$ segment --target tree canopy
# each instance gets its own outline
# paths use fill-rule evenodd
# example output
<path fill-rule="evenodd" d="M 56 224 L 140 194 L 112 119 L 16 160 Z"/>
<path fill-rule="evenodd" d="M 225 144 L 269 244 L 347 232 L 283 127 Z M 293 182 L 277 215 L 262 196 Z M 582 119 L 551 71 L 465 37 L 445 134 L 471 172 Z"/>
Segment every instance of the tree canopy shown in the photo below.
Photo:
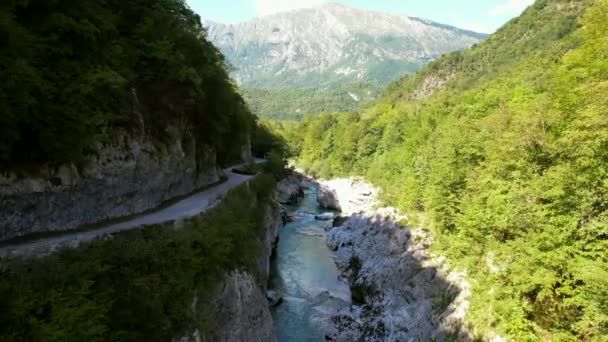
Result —
<path fill-rule="evenodd" d="M 81 161 L 91 143 L 108 140 L 119 131 L 125 131 L 132 135 L 141 134 L 161 143 L 171 138 L 167 128 L 171 126 L 186 130 L 195 137 L 197 144 L 211 146 L 217 150 L 221 163 L 237 158 L 240 147 L 255 124 L 255 117 L 251 114 L 228 75 L 223 56 L 207 39 L 199 17 L 186 6 L 183 0 L 137 0 L 129 1 L 107 0 L 70 1 L 60 0 L 8 0 L 0 3 L 0 31 L 4 44 L 0 58 L 0 137 L 0 169 L 15 169 L 27 165 L 54 164 Z"/>

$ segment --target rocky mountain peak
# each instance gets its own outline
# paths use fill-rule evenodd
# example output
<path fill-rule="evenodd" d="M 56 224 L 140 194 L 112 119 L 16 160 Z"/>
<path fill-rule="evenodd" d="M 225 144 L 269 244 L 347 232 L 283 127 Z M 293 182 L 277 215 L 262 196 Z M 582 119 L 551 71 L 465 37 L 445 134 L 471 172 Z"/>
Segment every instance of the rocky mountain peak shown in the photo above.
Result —
<path fill-rule="evenodd" d="M 256 18 L 246 22 L 228 25 L 206 21 L 209 39 L 227 56 L 228 60 L 236 69 L 235 78 L 246 86 L 273 88 L 295 87 L 304 88 L 336 88 L 352 82 L 364 82 L 383 85 L 403 75 L 417 70 L 429 61 L 447 52 L 463 49 L 479 42 L 484 35 L 411 17 L 364 10 L 338 3 L 328 3 L 317 7 L 289 11 Z"/>

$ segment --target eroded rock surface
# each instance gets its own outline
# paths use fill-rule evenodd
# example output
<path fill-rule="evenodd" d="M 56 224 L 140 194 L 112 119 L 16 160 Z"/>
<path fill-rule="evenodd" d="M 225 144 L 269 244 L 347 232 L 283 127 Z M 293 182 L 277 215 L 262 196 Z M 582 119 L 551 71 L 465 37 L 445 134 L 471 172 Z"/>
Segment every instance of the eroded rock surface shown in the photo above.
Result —
<path fill-rule="evenodd" d="M 265 294 L 251 274 L 243 272 L 235 272 L 228 275 L 224 280 L 217 293 L 212 296 L 212 301 L 203 304 L 212 309 L 211 313 L 217 325 L 205 339 L 207 341 L 239 341 L 268 342 L 275 341 L 273 330 L 273 322 Z"/>
<path fill-rule="evenodd" d="M 196 151 L 196 145 L 192 138 L 176 139 L 174 144 L 163 147 L 144 141 L 134 140 L 123 136 L 114 143 L 106 145 L 98 144 L 92 147 L 93 151 L 88 159 L 80 169 L 73 165 L 64 165 L 56 169 L 44 168 L 34 176 L 27 176 L 12 174 L 0 175 L 0 241 L 30 234 L 68 230 L 86 225 L 139 213 L 156 207 L 168 200 L 185 195 L 220 181 L 223 172 L 217 166 L 215 150 Z"/>
<path fill-rule="evenodd" d="M 209 329 L 209 333 L 204 335 L 195 327 L 183 336 L 174 340 L 181 342 L 217 341 L 228 342 L 271 342 L 276 341 L 273 328 L 273 322 L 270 310 L 270 305 L 278 305 L 282 299 L 277 295 L 271 297 L 275 302 L 269 302 L 269 295 L 274 291 L 269 291 L 267 285 L 270 272 L 270 257 L 275 247 L 279 232 L 283 224 L 280 206 L 276 198 L 265 208 L 264 228 L 259 238 L 261 248 L 256 258 L 256 266 L 249 270 L 235 270 L 225 275 L 215 290 L 208 297 L 199 299 L 196 295 L 192 306 L 193 316 L 201 312 L 211 315 L 214 325 Z"/>
<path fill-rule="evenodd" d="M 304 196 L 304 190 L 301 184 L 302 180 L 301 176 L 295 174 L 287 177 L 280 181 L 277 186 L 277 195 L 278 201 L 282 204 L 286 204 L 290 205 L 299 203 Z"/>
<path fill-rule="evenodd" d="M 470 339 L 468 332 L 461 326 L 468 303 L 469 287 L 463 274 L 450 269 L 444 259 L 432 257 L 428 251 L 431 240 L 430 234 L 418 229 L 413 229 L 406 224 L 407 220 L 392 208 L 375 208 L 377 191 L 360 179 L 345 179 L 322 183 L 336 193 L 339 205 L 349 210 L 350 217 L 340 225 L 328 231 L 328 245 L 336 251 L 336 263 L 350 285 L 355 304 L 341 309 L 332 318 L 333 325 L 328 329 L 327 339 L 335 341 L 442 341 L 452 338 L 465 341 Z M 345 191 L 350 183 L 352 191 Z"/>
<path fill-rule="evenodd" d="M 359 178 L 347 178 L 345 179 L 323 180 L 319 181 L 318 199 L 319 205 L 323 208 L 342 211 L 343 215 L 349 215 L 361 212 L 370 212 L 377 204 L 377 200 L 378 190 L 368 183 Z"/>

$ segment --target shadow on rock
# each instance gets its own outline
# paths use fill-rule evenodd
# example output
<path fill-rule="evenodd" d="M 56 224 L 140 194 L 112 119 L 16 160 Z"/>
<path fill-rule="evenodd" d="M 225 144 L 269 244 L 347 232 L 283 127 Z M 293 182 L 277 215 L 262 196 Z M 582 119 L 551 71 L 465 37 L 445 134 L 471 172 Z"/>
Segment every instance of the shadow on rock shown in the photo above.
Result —
<path fill-rule="evenodd" d="M 468 341 L 473 340 L 462 322 L 468 303 L 469 287 L 462 273 L 451 271 L 442 258 L 432 258 L 428 253 L 429 237 L 400 224 L 396 212 L 391 209 L 378 209 L 374 215 L 354 214 L 328 232 L 328 244 L 336 253 L 336 262 L 351 287 L 354 305 L 342 308 L 332 318 L 333 325 L 326 334 L 326 339 L 333 341 Z"/>

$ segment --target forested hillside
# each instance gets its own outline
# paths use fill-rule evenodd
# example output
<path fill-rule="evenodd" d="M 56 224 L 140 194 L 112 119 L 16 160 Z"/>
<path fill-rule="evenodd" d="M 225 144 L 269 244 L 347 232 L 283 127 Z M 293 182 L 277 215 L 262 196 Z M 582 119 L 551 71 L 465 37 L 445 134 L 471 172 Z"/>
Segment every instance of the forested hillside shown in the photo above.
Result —
<path fill-rule="evenodd" d="M 266 119 L 279 120 L 288 120 L 301 121 L 306 114 L 317 114 L 327 112 L 348 112 L 363 108 L 378 98 L 381 93 L 381 87 L 368 84 L 357 83 L 347 85 L 338 89 L 322 91 L 311 89 L 290 88 L 286 89 L 271 89 L 249 88 L 243 89 L 243 96 L 253 112 Z"/>
<path fill-rule="evenodd" d="M 285 133 L 304 168 L 322 177 L 362 175 L 382 188 L 385 201 L 409 214 L 413 224 L 420 224 L 435 233 L 435 251 L 451 258 L 453 265 L 467 270 L 474 289 L 467 318 L 478 334 L 494 332 L 514 340 L 577 340 L 602 341 L 608 338 L 608 107 L 608 1 L 539 0 L 518 18 L 511 21 L 486 41 L 466 51 L 449 54 L 434 62 L 417 74 L 403 79 L 389 87 L 380 101 L 368 110 L 346 114 L 330 114 L 306 120 Z"/>
<path fill-rule="evenodd" d="M 197 146 L 210 146 L 217 152 L 221 163 L 227 163 L 237 158 L 248 134 L 255 127 L 255 117 L 250 113 L 227 74 L 223 56 L 206 38 L 206 33 L 199 18 L 180 0 L 141 0 L 129 1 L 107 0 L 79 1 L 41 0 L 11 1 L 0 2 L 0 35 L 4 37 L 0 63 L 0 170 L 37 167 L 42 164 L 57 164 L 82 161 L 92 143 L 109 141 L 121 131 L 133 136 L 144 136 L 160 144 L 172 137 L 172 128 L 185 131 L 194 136 Z"/>
<path fill-rule="evenodd" d="M 282 155 L 274 150 L 260 175 L 224 193 L 228 188 L 215 188 L 214 196 L 198 197 L 196 205 L 189 208 L 188 218 L 165 215 L 157 209 L 220 181 L 221 168 L 238 160 L 250 137 L 254 150 L 262 155 L 280 145 L 268 130 L 257 123 L 228 74 L 223 56 L 208 40 L 199 18 L 180 0 L 9 0 L 0 2 L 0 80 L 0 236 L 4 250 L 0 259 L 0 341 L 185 341 L 194 331 L 198 340 L 226 340 L 209 336 L 243 328 L 221 321 L 220 315 L 243 300 L 263 314 L 268 304 L 262 293 L 268 276 L 260 264 L 265 265 L 273 233 L 282 219 L 274 198 L 275 178 L 284 172 Z M 225 301 L 216 293 L 233 275 L 247 293 L 229 292 Z M 89 238 L 68 234 L 69 246 L 53 241 L 54 234 L 73 228 L 81 229 Z M 21 241 L 5 241 L 16 236 L 37 246 L 20 254 L 10 250 Z M 106 220 L 126 218 L 139 222 L 128 232 Z M 68 170 L 65 183 L 61 178 L 48 178 L 48 169 Z M 148 209 L 158 218 L 151 221 L 140 214 Z M 244 309 L 231 316 L 245 315 Z M 250 298 L 257 294 L 258 303 Z"/>

